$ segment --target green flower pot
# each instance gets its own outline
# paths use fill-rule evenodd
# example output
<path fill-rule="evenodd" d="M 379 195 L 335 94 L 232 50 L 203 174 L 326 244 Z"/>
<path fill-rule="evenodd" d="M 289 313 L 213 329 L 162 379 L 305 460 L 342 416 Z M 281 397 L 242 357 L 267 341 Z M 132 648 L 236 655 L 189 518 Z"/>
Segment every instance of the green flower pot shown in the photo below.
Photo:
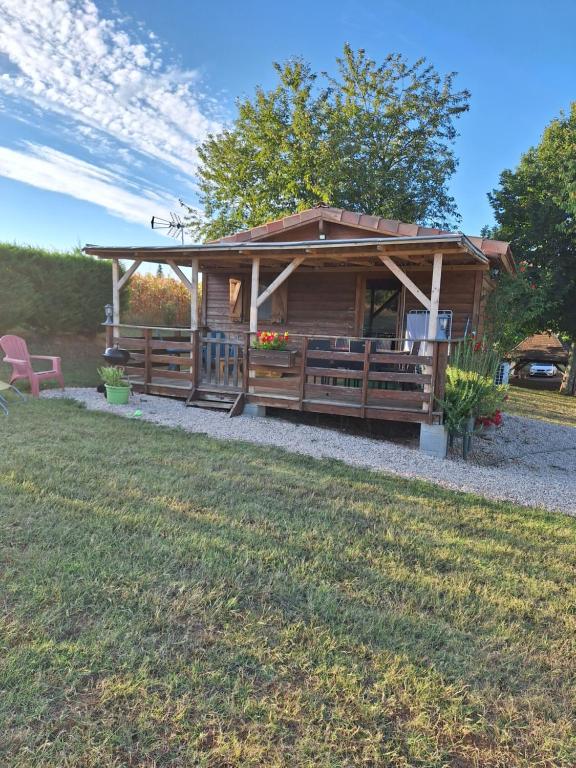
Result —
<path fill-rule="evenodd" d="M 128 386 L 111 386 L 106 384 L 106 399 L 109 404 L 121 405 L 125 405 L 129 403 L 130 387 Z"/>

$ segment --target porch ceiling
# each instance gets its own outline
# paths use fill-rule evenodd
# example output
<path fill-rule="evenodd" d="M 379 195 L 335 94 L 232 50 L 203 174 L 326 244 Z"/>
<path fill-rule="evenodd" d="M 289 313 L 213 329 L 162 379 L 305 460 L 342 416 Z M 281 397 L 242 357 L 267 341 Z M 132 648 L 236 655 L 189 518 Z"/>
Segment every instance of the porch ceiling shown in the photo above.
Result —
<path fill-rule="evenodd" d="M 399 263 L 412 268 L 431 268 L 434 253 L 443 252 L 446 264 L 488 268 L 490 259 L 465 235 L 457 233 L 448 235 L 389 237 L 278 242 L 213 243 L 178 246 L 115 247 L 85 246 L 84 252 L 99 258 L 131 260 L 138 259 L 145 262 L 166 263 L 170 260 L 188 266 L 193 257 L 199 257 L 200 269 L 249 267 L 254 256 L 259 256 L 262 267 L 278 268 L 291 262 L 295 257 L 306 256 L 299 270 L 383 267 L 380 256 L 386 254 Z"/>

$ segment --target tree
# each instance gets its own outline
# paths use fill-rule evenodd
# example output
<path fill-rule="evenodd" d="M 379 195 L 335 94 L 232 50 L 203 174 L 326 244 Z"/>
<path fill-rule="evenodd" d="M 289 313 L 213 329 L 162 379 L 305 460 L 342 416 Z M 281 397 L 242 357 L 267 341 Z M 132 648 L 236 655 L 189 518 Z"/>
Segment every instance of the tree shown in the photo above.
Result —
<path fill-rule="evenodd" d="M 498 223 L 492 235 L 512 242 L 512 248 L 531 284 L 544 293 L 540 326 L 560 333 L 571 342 L 573 351 L 569 374 L 565 377 L 564 389 L 573 395 L 576 391 L 576 104 L 574 103 L 569 114 L 556 119 L 546 128 L 539 144 L 524 154 L 516 170 L 505 170 L 500 177 L 500 187 L 488 195 Z"/>
<path fill-rule="evenodd" d="M 444 227 L 459 219 L 454 201 L 446 186 L 457 165 L 452 146 L 456 135 L 454 120 L 468 109 L 469 92 L 454 90 L 454 72 L 442 77 L 423 58 L 410 65 L 400 54 L 390 54 L 380 66 L 361 50 L 355 52 L 346 44 L 335 76 L 314 73 L 309 65 L 300 59 L 274 65 L 279 81 L 269 92 L 257 87 L 255 97 L 237 101 L 238 113 L 231 127 L 216 135 L 210 135 L 199 149 L 199 188 L 203 219 L 190 207 L 188 222 L 196 235 L 210 240 L 322 203 L 347 209 Z"/>

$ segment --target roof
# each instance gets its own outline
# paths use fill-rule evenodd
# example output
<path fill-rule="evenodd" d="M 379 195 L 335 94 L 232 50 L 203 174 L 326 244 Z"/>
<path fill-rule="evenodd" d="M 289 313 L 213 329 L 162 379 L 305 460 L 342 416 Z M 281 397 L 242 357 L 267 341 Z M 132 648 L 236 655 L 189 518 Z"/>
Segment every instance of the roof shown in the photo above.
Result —
<path fill-rule="evenodd" d="M 439 247 L 448 259 L 455 257 L 464 263 L 488 265 L 488 258 L 471 240 L 461 233 L 447 233 L 418 236 L 368 237 L 318 240 L 231 242 L 227 240 L 198 244 L 171 246 L 133 246 L 103 247 L 87 244 L 83 250 L 88 254 L 103 258 L 123 258 L 157 262 L 183 261 L 188 264 L 191 256 L 198 256 L 201 260 L 209 259 L 211 263 L 232 256 L 250 262 L 252 255 L 258 253 L 275 262 L 292 260 L 295 256 L 305 255 L 308 264 L 326 260 L 335 260 L 342 265 L 342 259 L 371 259 L 380 265 L 379 254 L 392 253 L 402 259 L 405 252 L 411 254 L 405 258 L 414 259 L 416 245 L 424 265 Z M 350 261 L 358 266 L 370 264 L 357 261 Z"/>
<path fill-rule="evenodd" d="M 289 231 L 304 224 L 320 220 L 337 223 L 365 230 L 389 237 L 407 236 L 417 238 L 438 235 L 455 234 L 446 230 L 421 226 L 372 215 L 363 214 L 329 206 L 318 206 L 215 240 L 214 243 L 241 243 L 257 241 Z M 510 244 L 504 241 L 475 237 L 468 238 L 475 246 L 487 256 L 492 258 L 505 257 L 510 251 Z"/>
<path fill-rule="evenodd" d="M 562 344 L 557 335 L 550 332 L 545 332 L 532 335 L 526 338 L 511 351 L 510 356 L 515 359 L 522 360 L 568 362 L 568 353 Z"/>

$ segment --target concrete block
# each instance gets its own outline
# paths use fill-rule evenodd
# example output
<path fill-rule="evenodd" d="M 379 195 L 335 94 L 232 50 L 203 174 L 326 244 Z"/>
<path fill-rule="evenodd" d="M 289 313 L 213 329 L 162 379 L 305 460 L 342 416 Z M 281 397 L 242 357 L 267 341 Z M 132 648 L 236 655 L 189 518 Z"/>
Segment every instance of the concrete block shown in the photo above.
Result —
<path fill-rule="evenodd" d="M 246 403 L 243 410 L 242 415 L 256 417 L 264 417 L 266 414 L 266 410 L 265 406 L 260 405 L 252 403 Z"/>
<path fill-rule="evenodd" d="M 422 423 L 420 429 L 420 450 L 429 455 L 439 458 L 446 458 L 447 453 L 448 437 L 447 431 L 443 425 L 431 425 Z"/>

